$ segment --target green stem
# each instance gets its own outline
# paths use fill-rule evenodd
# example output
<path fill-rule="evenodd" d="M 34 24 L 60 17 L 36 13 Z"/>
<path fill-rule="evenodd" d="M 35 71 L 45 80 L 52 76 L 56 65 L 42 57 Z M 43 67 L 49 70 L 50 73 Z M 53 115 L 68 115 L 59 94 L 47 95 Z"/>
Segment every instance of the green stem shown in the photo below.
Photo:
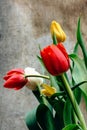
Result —
<path fill-rule="evenodd" d="M 74 123 L 78 124 L 78 119 L 74 110 L 71 112 L 73 113 Z"/>
<path fill-rule="evenodd" d="M 51 106 L 44 95 L 42 94 L 41 89 L 42 91 L 41 86 L 37 85 L 39 93 L 40 93 L 41 102 L 39 103 L 42 103 L 48 107 L 51 112 L 53 112 L 53 110 Z"/>
<path fill-rule="evenodd" d="M 50 80 L 48 79 L 50 79 L 49 76 L 43 75 L 25 75 L 25 78 L 32 77 L 42 78 Z"/>
<path fill-rule="evenodd" d="M 38 85 L 38 91 L 39 89 L 40 96 L 42 100 L 42 103 L 46 105 L 47 105 L 44 95 L 41 93 L 41 88 L 38 84 L 37 87 Z"/>
<path fill-rule="evenodd" d="M 65 74 L 61 75 L 63 81 L 65 85 L 64 87 L 68 97 L 69 97 L 70 101 L 71 101 L 73 108 L 80 122 L 80 124 L 83 129 L 83 130 L 87 130 L 86 124 L 82 113 L 78 105 L 73 93 L 68 82 L 67 81 L 64 75 Z"/>
<path fill-rule="evenodd" d="M 56 44 L 58 43 L 56 37 L 55 33 L 52 38 L 53 40 L 53 44 L 57 45 Z"/>
<path fill-rule="evenodd" d="M 50 79 L 49 76 L 43 75 L 25 75 L 25 78 L 31 77 L 42 78 L 50 80 L 48 79 Z M 38 90 L 40 94 L 41 99 L 43 104 L 47 105 L 47 102 L 44 96 L 41 92 L 41 88 L 37 83 Z"/>

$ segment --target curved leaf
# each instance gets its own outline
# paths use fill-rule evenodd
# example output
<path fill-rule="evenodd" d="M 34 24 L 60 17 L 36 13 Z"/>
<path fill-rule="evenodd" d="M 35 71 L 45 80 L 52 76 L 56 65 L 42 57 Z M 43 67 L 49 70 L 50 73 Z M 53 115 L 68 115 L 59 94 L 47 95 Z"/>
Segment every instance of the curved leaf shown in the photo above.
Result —
<path fill-rule="evenodd" d="M 75 124 L 71 124 L 69 125 L 68 125 L 61 130 L 80 130 L 78 126 Z"/>
<path fill-rule="evenodd" d="M 38 125 L 36 118 L 36 112 L 37 108 L 34 109 L 26 114 L 25 119 L 26 124 L 29 129 L 30 130 L 41 130 L 39 126 Z"/>
<path fill-rule="evenodd" d="M 43 104 L 40 104 L 37 109 L 36 116 L 38 122 L 40 127 L 43 129 L 41 130 L 56 130 L 55 125 L 55 124 L 52 113 L 51 112 L 47 106 Z"/>
<path fill-rule="evenodd" d="M 71 60 L 72 59 L 74 63 L 74 65 L 72 69 L 72 77 L 76 85 L 77 84 L 81 82 L 86 81 L 87 81 L 87 70 L 85 66 L 84 61 L 77 56 L 78 55 L 72 54 L 70 56 Z M 87 97 L 87 83 L 80 85 L 79 87 L 84 94 L 85 95 L 84 98 Z"/>
<path fill-rule="evenodd" d="M 87 69 L 87 52 L 84 41 L 83 40 L 83 39 L 80 26 L 80 17 L 78 21 L 77 32 L 77 41 L 81 48 L 83 53 L 85 64 L 85 65 Z"/>
<path fill-rule="evenodd" d="M 67 99 L 64 107 L 63 116 L 65 126 L 72 123 L 72 107 L 70 101 Z"/>

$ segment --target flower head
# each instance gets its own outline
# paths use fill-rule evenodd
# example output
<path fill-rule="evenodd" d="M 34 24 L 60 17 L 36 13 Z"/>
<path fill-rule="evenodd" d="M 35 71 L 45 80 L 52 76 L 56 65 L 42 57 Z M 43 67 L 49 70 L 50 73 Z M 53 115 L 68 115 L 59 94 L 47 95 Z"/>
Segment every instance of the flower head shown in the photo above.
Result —
<path fill-rule="evenodd" d="M 56 89 L 55 88 L 50 86 L 46 84 L 42 84 L 42 87 L 45 88 L 41 90 L 42 94 L 46 95 L 47 96 L 52 96 L 55 92 L 56 94 Z"/>
<path fill-rule="evenodd" d="M 58 42 L 64 42 L 66 39 L 66 35 L 60 25 L 60 24 L 55 21 L 52 21 L 50 29 L 52 37 L 54 37 L 55 34 L 56 37 Z"/>
<path fill-rule="evenodd" d="M 41 85 L 43 83 L 43 79 L 38 77 L 28 77 L 28 79 L 27 77 L 28 81 L 26 85 L 29 89 L 34 90 L 36 89 L 37 85 Z M 24 69 L 26 77 L 28 75 L 33 75 L 31 76 L 35 75 L 38 76 L 36 75 L 40 75 L 40 73 L 39 73 L 34 69 L 36 68 L 27 67 L 26 69 L 25 67 L 25 71 Z"/>
<path fill-rule="evenodd" d="M 60 43 L 56 45 L 52 44 L 46 47 L 40 51 L 41 56 L 44 64 L 49 73 L 53 75 L 59 75 L 65 72 L 69 69 L 70 65 L 69 58 L 67 53 L 63 45 L 63 44 Z"/>
<path fill-rule="evenodd" d="M 18 90 L 25 86 L 27 82 L 27 79 L 25 79 L 24 74 L 24 70 L 17 68 L 18 69 L 13 69 L 7 72 L 8 73 L 4 76 L 5 84 L 4 82 L 4 87 L 7 88 Z"/>

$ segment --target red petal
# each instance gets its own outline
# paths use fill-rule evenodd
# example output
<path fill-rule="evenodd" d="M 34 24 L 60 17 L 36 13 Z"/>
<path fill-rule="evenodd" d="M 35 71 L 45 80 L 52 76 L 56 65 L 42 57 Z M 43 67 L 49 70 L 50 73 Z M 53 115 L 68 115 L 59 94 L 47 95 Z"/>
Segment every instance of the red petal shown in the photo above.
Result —
<path fill-rule="evenodd" d="M 11 75 L 6 75 L 2 78 L 5 80 L 8 80 L 13 74 Z"/>
<path fill-rule="evenodd" d="M 63 49 L 61 49 L 57 46 L 53 44 L 49 46 L 48 46 L 42 50 L 41 51 L 41 56 L 44 63 L 49 73 L 51 73 L 53 75 L 58 75 L 68 70 L 69 66 L 69 60 L 68 55 L 64 47 L 63 48 Z M 63 50 L 63 52 L 61 51 Z"/>
<path fill-rule="evenodd" d="M 13 73 L 17 73 L 24 74 L 24 70 L 20 68 L 15 68 L 17 69 L 13 69 L 7 72 L 7 75 L 9 75 Z"/>
<path fill-rule="evenodd" d="M 16 88 L 20 89 L 27 83 L 27 79 L 25 79 L 23 75 L 16 74 L 11 77 L 4 83 L 4 87 L 9 88 Z"/>
<path fill-rule="evenodd" d="M 13 69 L 7 72 L 7 73 L 3 78 L 4 80 L 8 80 L 9 78 L 15 74 L 24 74 L 24 70 L 23 70 L 19 68 L 20 69 Z"/>
<path fill-rule="evenodd" d="M 65 48 L 62 43 L 58 43 L 57 46 L 61 51 L 67 59 L 69 59 L 68 54 Z"/>

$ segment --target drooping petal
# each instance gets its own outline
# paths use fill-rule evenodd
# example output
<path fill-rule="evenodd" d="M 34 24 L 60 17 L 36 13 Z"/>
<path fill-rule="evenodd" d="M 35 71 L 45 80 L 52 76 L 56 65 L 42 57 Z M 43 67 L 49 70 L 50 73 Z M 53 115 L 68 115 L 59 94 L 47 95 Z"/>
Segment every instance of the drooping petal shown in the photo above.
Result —
<path fill-rule="evenodd" d="M 15 69 L 13 69 L 7 72 L 7 74 L 2 78 L 5 80 L 7 80 L 15 74 L 24 74 L 24 70 L 19 68 Z"/>
<path fill-rule="evenodd" d="M 8 75 L 15 73 L 24 74 L 24 70 L 20 68 L 15 68 L 17 69 L 13 69 L 7 72 L 7 76 Z"/>
<path fill-rule="evenodd" d="M 55 88 L 50 86 L 46 84 L 42 84 L 42 87 L 45 88 L 41 90 L 42 94 L 46 95 L 47 96 L 52 96 L 55 92 L 56 94 L 56 89 Z"/>
<path fill-rule="evenodd" d="M 27 78 L 26 80 L 23 75 L 19 74 L 16 74 L 14 75 L 7 80 L 4 84 L 4 87 L 7 88 L 17 88 L 21 89 L 27 82 Z"/>

